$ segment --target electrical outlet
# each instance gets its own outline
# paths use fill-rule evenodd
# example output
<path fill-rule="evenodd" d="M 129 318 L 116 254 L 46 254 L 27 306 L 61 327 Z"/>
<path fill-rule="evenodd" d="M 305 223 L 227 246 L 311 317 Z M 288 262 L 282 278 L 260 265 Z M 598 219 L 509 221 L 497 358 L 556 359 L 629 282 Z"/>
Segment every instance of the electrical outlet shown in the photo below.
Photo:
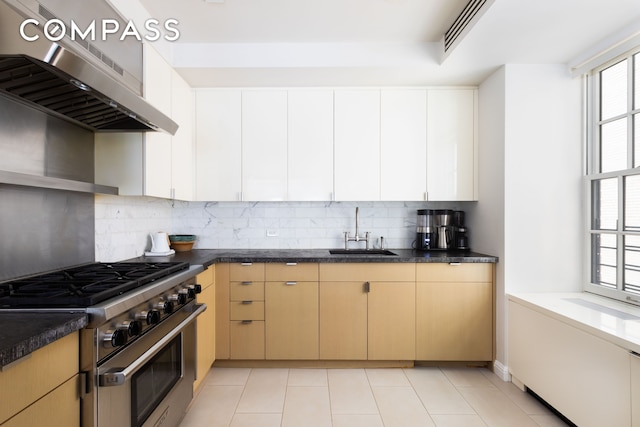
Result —
<path fill-rule="evenodd" d="M 268 229 L 266 231 L 266 236 L 269 237 L 278 237 L 279 233 L 278 230 Z"/>

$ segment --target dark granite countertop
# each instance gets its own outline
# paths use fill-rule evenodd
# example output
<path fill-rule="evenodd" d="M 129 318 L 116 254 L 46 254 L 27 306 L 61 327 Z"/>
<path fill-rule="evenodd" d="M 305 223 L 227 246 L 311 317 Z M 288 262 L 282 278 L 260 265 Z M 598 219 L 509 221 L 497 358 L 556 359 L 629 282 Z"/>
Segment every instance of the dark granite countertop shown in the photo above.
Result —
<path fill-rule="evenodd" d="M 83 328 L 87 325 L 87 317 L 85 313 L 79 312 L 60 312 L 14 313 L 4 311 L 0 313 L 0 368 L 10 364 L 42 347 Z"/>
<path fill-rule="evenodd" d="M 472 252 L 446 252 L 442 251 L 420 252 L 408 249 L 390 249 L 398 256 L 382 255 L 334 255 L 330 254 L 328 249 L 196 249 L 186 252 L 178 252 L 174 255 L 166 257 L 152 257 L 144 256 L 128 260 L 129 261 L 185 261 L 195 265 L 203 265 L 205 268 L 212 264 L 224 262 L 315 262 L 338 263 L 358 262 L 413 263 L 421 262 L 456 263 L 498 263 L 498 257 Z"/>

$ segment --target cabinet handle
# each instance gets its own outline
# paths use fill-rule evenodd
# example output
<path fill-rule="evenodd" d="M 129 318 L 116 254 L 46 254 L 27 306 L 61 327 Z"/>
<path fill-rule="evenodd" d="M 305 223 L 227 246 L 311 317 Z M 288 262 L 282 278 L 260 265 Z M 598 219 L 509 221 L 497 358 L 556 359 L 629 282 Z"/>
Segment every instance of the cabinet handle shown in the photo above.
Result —
<path fill-rule="evenodd" d="M 365 282 L 364 285 L 364 291 L 365 293 L 369 293 L 370 291 L 370 282 Z"/>
<path fill-rule="evenodd" d="M 297 285 L 297 282 L 293 281 L 288 281 L 290 282 L 285 282 L 285 285 L 290 286 L 291 286 Z"/>
<path fill-rule="evenodd" d="M 245 281 L 241 282 L 241 285 L 245 286 L 247 285 L 251 285 L 254 283 L 251 281 Z"/>
<path fill-rule="evenodd" d="M 242 261 L 241 266 L 252 266 L 252 262 L 243 262 Z"/>
<path fill-rule="evenodd" d="M 244 300 L 240 303 L 244 305 L 249 305 L 253 303 L 253 301 L 249 300 Z"/>
<path fill-rule="evenodd" d="M 252 320 L 243 320 L 242 319 L 241 324 L 245 325 L 250 324 L 254 321 Z"/>
<path fill-rule="evenodd" d="M 459 266 L 462 264 L 459 262 L 452 262 L 450 263 L 449 264 L 449 265 L 454 266 Z"/>
<path fill-rule="evenodd" d="M 287 261 L 286 266 L 297 266 L 297 263 L 295 262 L 288 262 Z"/>

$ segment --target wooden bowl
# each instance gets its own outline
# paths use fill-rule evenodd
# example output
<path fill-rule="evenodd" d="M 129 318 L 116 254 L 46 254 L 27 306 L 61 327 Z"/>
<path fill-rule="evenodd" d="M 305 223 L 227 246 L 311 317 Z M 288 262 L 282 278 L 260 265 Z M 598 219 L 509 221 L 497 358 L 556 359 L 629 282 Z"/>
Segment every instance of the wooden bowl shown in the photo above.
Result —
<path fill-rule="evenodd" d="M 181 252 L 190 251 L 192 248 L 195 242 L 193 241 L 184 242 L 180 241 L 174 241 L 172 242 L 171 243 L 171 247 L 177 252 Z"/>

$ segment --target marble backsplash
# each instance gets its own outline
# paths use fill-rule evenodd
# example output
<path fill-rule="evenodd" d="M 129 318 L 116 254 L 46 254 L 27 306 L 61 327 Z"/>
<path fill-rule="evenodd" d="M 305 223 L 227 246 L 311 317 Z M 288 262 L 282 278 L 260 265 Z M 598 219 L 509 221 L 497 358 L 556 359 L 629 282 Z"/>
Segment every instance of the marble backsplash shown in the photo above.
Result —
<path fill-rule="evenodd" d="M 425 208 L 440 209 L 448 208 L 465 210 L 471 202 L 444 203 L 440 202 L 184 202 L 146 197 L 130 197 L 97 195 L 95 205 L 95 226 L 96 260 L 103 262 L 117 261 L 142 255 L 150 247 L 149 232 L 165 231 L 171 234 L 194 234 L 198 237 L 194 248 L 207 249 L 250 249 L 339 248 L 344 246 L 343 231 L 355 232 L 355 208 L 360 207 L 360 233 L 371 232 L 372 247 L 380 247 L 380 237 L 384 236 L 386 248 L 410 248 L 415 238 L 416 210 Z M 350 242 L 350 247 L 364 247 L 364 242 Z"/>

